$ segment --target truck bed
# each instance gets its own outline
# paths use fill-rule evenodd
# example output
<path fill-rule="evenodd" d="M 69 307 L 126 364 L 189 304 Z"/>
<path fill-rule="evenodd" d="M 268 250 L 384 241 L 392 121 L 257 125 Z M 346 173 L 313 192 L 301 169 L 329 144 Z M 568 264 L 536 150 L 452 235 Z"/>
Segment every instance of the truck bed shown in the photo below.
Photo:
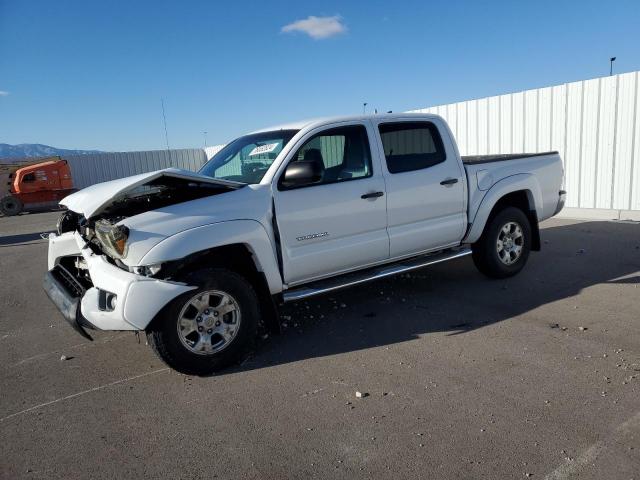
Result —
<path fill-rule="evenodd" d="M 470 165 L 487 163 L 505 161 L 528 158 L 530 157 L 543 156 L 547 155 L 558 154 L 558 151 L 548 151 L 550 152 L 532 153 L 504 154 L 463 156 L 461 158 L 464 164 Z"/>

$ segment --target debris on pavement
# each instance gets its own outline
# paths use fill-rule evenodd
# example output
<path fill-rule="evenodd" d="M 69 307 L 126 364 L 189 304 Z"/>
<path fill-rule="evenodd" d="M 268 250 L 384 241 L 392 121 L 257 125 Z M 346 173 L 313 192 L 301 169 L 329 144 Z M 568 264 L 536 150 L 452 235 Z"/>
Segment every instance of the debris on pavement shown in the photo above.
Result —
<path fill-rule="evenodd" d="M 365 392 L 356 391 L 355 394 L 356 398 L 364 398 L 368 396 L 369 394 Z"/>

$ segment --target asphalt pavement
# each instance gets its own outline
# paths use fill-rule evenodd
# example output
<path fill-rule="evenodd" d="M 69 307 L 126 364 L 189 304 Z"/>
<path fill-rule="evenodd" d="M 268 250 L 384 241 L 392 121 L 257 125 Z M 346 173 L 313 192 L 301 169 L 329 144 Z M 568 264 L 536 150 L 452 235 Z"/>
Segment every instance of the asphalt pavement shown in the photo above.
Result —
<path fill-rule="evenodd" d="M 640 479 L 640 224 L 623 222 L 551 220 L 542 224 L 543 251 L 532 254 L 526 268 L 517 277 L 504 281 L 488 280 L 476 271 L 469 257 L 288 306 L 282 309 L 283 333 L 263 340 L 254 355 L 243 364 L 209 378 L 184 376 L 166 368 L 133 333 L 98 332 L 90 343 L 71 330 L 42 291 L 41 280 L 46 270 L 47 245 L 40 235 L 54 229 L 57 212 L 0 218 L 0 479 L 200 478 L 249 479 L 319 478 L 539 479 Z"/>

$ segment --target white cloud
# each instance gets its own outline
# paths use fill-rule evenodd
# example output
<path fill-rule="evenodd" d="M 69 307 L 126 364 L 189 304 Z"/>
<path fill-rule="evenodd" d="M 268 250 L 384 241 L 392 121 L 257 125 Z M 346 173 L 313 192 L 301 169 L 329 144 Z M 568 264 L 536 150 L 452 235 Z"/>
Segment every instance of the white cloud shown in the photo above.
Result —
<path fill-rule="evenodd" d="M 5 96 L 9 95 L 9 92 L 7 91 L 0 90 L 0 96 Z"/>
<path fill-rule="evenodd" d="M 338 15 L 334 16 L 326 17 L 309 16 L 308 18 L 302 20 L 298 20 L 282 27 L 281 31 L 285 33 L 298 32 L 304 33 L 315 39 L 324 39 L 341 34 L 347 31 L 347 27 L 342 22 L 342 18 Z"/>

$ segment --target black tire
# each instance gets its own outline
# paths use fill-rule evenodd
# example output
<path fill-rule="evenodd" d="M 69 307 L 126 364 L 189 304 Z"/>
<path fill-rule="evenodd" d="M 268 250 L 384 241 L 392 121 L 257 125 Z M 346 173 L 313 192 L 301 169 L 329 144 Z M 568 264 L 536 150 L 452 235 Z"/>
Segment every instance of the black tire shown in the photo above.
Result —
<path fill-rule="evenodd" d="M 14 216 L 19 214 L 23 209 L 23 204 L 20 199 L 12 195 L 5 195 L 0 201 L 0 211 L 3 215 L 8 216 Z"/>
<path fill-rule="evenodd" d="M 156 318 L 147 332 L 149 342 L 155 352 L 168 366 L 184 374 L 197 375 L 209 375 L 244 359 L 250 352 L 255 342 L 259 323 L 259 302 L 253 286 L 242 276 L 230 270 L 222 268 L 211 268 L 197 271 L 187 276 L 184 280 L 187 284 L 198 285 L 198 289 L 186 293 L 173 300 Z M 197 294 L 211 291 L 221 291 L 231 296 L 240 311 L 240 320 L 235 335 L 223 349 L 215 353 L 196 353 L 183 344 L 186 340 L 178 332 L 178 323 L 183 309 L 189 309 L 188 304 Z"/>
<path fill-rule="evenodd" d="M 514 207 L 506 207 L 490 218 L 479 240 L 472 245 L 472 256 L 477 269 L 488 277 L 497 279 L 510 277 L 520 272 L 526 263 L 531 249 L 531 226 L 528 218 L 522 210 Z M 521 246 L 520 253 L 508 252 L 504 248 L 499 252 L 499 241 L 501 234 L 505 235 L 502 231 L 507 225 L 511 226 L 510 231 L 515 231 L 514 225 L 520 226 L 521 234 L 517 241 L 511 240 L 510 248 Z M 508 241 L 516 233 L 507 234 Z"/>

